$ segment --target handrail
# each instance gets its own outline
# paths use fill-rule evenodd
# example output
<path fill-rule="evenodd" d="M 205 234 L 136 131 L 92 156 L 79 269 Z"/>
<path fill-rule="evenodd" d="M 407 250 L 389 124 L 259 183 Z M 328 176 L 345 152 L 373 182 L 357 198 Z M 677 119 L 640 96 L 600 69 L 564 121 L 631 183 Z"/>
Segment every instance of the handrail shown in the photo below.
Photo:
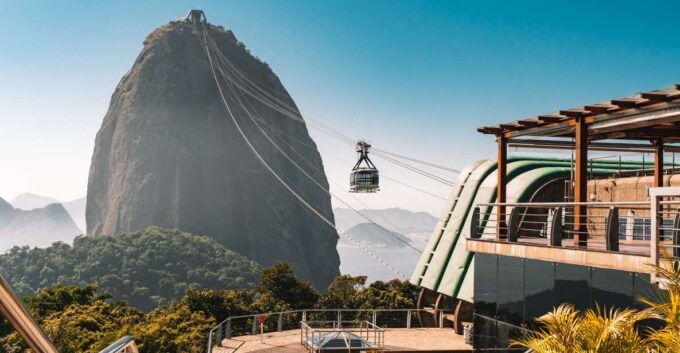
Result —
<path fill-rule="evenodd" d="M 601 202 L 533 202 L 511 203 L 477 203 L 476 206 L 487 207 L 494 207 L 500 205 L 514 207 L 552 207 L 575 206 L 602 206 L 606 207 L 613 206 L 649 206 L 649 201 L 630 201 L 608 202 Z"/>
<path fill-rule="evenodd" d="M 100 353 L 138 353 L 138 350 L 132 337 L 128 335 L 123 337 L 120 339 L 114 342 L 99 352 Z"/>
<path fill-rule="evenodd" d="M 282 330 L 282 320 L 284 315 L 291 314 L 301 314 L 303 319 L 299 322 L 313 322 L 306 319 L 308 313 L 330 313 L 339 314 L 336 320 L 328 320 L 328 322 L 342 323 L 345 322 L 356 322 L 356 320 L 348 321 L 342 319 L 342 313 L 372 313 L 372 322 L 366 321 L 375 326 L 378 314 L 392 312 L 405 313 L 406 324 L 406 328 L 411 328 L 412 313 L 426 313 L 433 314 L 435 319 L 435 325 L 442 329 L 444 320 L 443 310 L 434 311 L 426 309 L 319 309 L 315 308 L 313 309 L 304 309 L 285 311 L 242 315 L 232 316 L 225 319 L 210 329 L 207 340 L 207 352 L 211 353 L 213 346 L 220 343 L 222 339 L 231 337 L 232 327 L 233 321 L 240 319 L 252 319 L 253 327 L 251 332 L 255 332 L 256 326 L 257 318 L 263 316 L 267 317 L 278 316 L 279 320 L 277 327 L 278 332 Z"/>
<path fill-rule="evenodd" d="M 0 312 L 15 330 L 24 340 L 33 351 L 39 353 L 58 353 L 58 351 L 43 330 L 33 318 L 9 285 L 1 275 L 0 277 Z"/>

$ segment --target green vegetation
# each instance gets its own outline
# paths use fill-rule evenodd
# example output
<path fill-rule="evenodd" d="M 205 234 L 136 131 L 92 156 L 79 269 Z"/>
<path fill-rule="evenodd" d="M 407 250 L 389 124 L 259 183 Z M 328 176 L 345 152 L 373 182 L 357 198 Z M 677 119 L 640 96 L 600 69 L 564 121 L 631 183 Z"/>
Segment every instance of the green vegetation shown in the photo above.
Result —
<path fill-rule="evenodd" d="M 680 352 L 680 267 L 667 258 L 664 266 L 656 267 L 657 274 L 666 284 L 667 290 L 660 293 L 658 298 L 641 300 L 650 307 L 643 310 L 628 309 L 622 310 L 586 310 L 583 314 L 568 304 L 563 304 L 536 320 L 541 325 L 537 331 L 529 332 L 523 337 L 513 341 L 513 345 L 532 350 L 537 353 L 638 353 L 665 353 Z M 650 328 L 641 333 L 638 327 L 641 320 L 658 319 L 663 323 L 661 329 Z"/>
<path fill-rule="evenodd" d="M 26 297 L 24 301 L 28 309 L 45 330 L 61 353 L 96 353 L 123 335 L 133 335 L 142 353 L 204 353 L 208 330 L 218 322 L 230 316 L 307 308 L 413 308 L 417 291 L 415 286 L 396 280 L 387 283 L 376 282 L 366 286 L 366 277 L 338 276 L 322 296 L 307 281 L 296 278 L 291 267 L 281 262 L 264 270 L 258 283 L 251 289 L 198 289 L 189 287 L 184 295 L 178 300 L 158 307 L 146 314 L 124 302 L 111 300 L 112 296 L 105 292 L 98 292 L 97 285 L 88 285 L 80 287 L 59 285 L 51 288 L 41 290 L 38 294 Z M 24 352 L 28 347 L 3 319 L 0 323 L 0 352 Z M 160 231 L 151 228 L 146 234 Z"/>
<path fill-rule="evenodd" d="M 179 300 L 189 288 L 241 289 L 254 287 L 261 272 L 259 265 L 224 247 L 210 238 L 172 230 L 151 227 L 139 232 L 102 237 L 78 237 L 72 246 L 58 242 L 47 248 L 16 247 L 0 257 L 0 272 L 19 295 L 33 295 L 41 289 L 61 285 L 85 286 L 96 283 L 100 290 L 111 295 L 114 300 L 120 300 L 145 311 Z"/>

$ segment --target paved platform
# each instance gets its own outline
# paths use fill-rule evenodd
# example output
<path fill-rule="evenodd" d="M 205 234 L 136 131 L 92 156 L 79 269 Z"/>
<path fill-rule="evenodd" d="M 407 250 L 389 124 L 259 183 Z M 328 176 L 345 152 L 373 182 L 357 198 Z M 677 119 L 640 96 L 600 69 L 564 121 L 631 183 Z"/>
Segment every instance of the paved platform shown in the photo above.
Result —
<path fill-rule="evenodd" d="M 387 329 L 385 333 L 385 350 L 392 352 L 407 352 L 414 351 L 427 352 L 472 352 L 472 347 L 464 343 L 463 336 L 458 335 L 450 328 L 413 328 L 409 329 Z M 221 346 L 213 348 L 213 353 L 250 353 L 254 352 L 261 353 L 300 353 L 307 352 L 300 342 L 300 329 L 265 334 L 262 340 L 260 335 L 241 336 L 223 340 Z"/>

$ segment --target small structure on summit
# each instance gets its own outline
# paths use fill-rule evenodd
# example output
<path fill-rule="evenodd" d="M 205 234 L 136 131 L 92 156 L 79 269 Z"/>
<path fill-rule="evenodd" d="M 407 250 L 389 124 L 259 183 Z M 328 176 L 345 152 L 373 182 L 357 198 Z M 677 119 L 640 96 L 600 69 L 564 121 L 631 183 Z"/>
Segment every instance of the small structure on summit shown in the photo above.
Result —
<path fill-rule="evenodd" d="M 378 170 L 369 158 L 368 156 L 371 146 L 370 144 L 365 141 L 358 141 L 356 145 L 356 150 L 360 158 L 354 166 L 350 175 L 350 192 L 357 193 L 371 193 L 379 191 L 379 174 Z M 365 162 L 365 166 L 361 165 Z"/>
<path fill-rule="evenodd" d="M 187 14 L 186 18 L 186 21 L 191 23 L 195 25 L 203 24 L 207 24 L 207 20 L 203 10 L 197 9 L 193 9 Z"/>

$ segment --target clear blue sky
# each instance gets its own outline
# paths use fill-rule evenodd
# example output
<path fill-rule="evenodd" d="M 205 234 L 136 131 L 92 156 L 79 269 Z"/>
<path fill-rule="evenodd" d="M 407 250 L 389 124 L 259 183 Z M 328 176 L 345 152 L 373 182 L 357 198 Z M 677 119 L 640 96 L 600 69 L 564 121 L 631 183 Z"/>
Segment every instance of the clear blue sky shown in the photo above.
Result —
<path fill-rule="evenodd" d="M 239 39 L 273 68 L 304 113 L 352 136 L 369 138 L 377 147 L 460 168 L 472 160 L 494 156 L 494 141 L 475 132 L 475 127 L 632 94 L 680 82 L 680 38 L 676 35 L 680 2 L 584 1 L 497 1 L 325 1 L 244 0 L 233 1 L 0 1 L 0 104 L 0 197 L 11 198 L 19 192 L 35 192 L 66 200 L 84 195 L 94 139 L 116 84 L 132 64 L 148 32 L 195 7 L 205 9 L 209 22 L 231 28 Z M 385 181 L 382 193 L 362 198 L 374 207 L 396 206 L 438 214 L 443 203 Z M 345 186 L 349 166 L 331 156 L 354 159 L 351 149 L 315 132 L 330 179 Z M 384 172 L 447 197 L 448 189 L 376 160 Z"/>

